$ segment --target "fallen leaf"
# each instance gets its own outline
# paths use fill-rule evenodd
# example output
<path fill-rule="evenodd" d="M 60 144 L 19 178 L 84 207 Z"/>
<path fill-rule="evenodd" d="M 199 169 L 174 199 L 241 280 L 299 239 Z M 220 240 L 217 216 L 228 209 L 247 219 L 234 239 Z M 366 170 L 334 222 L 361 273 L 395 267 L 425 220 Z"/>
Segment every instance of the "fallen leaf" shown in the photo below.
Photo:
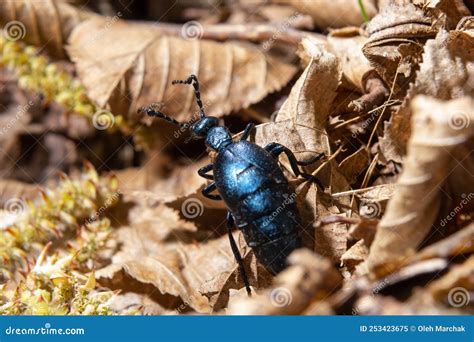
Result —
<path fill-rule="evenodd" d="M 468 254 L 474 252 L 474 225 L 470 224 L 469 226 L 464 228 L 450 236 L 449 236 L 442 240 L 426 247 L 421 250 L 411 258 L 409 259 L 408 263 L 434 258 L 451 258 L 461 254 Z"/>
<path fill-rule="evenodd" d="M 172 80 L 186 78 L 191 74 L 196 74 L 199 78 L 204 105 L 208 115 L 219 116 L 250 105 L 260 100 L 269 93 L 279 89 L 289 81 L 296 71 L 295 67 L 279 61 L 263 53 L 253 45 L 235 42 L 221 43 L 205 40 L 193 40 L 164 36 L 151 25 L 138 25 L 117 21 L 106 30 L 102 30 L 99 35 L 90 35 L 104 25 L 103 19 L 95 19 L 81 23 L 74 31 L 70 38 L 67 50 L 71 58 L 75 63 L 79 77 L 86 88 L 89 97 L 101 107 L 109 107 L 112 112 L 138 119 L 136 111 L 140 107 L 155 102 L 164 103 L 163 111 L 180 121 L 188 121 L 195 118 L 197 111 L 192 87 L 170 85 Z"/>
<path fill-rule="evenodd" d="M 349 268 L 350 269 L 354 269 L 358 264 L 362 262 L 367 258 L 369 251 L 368 247 L 363 239 L 362 239 L 357 242 L 350 248 L 341 256 L 341 264 Z"/>
<path fill-rule="evenodd" d="M 73 29 L 82 21 L 95 16 L 93 13 L 78 9 L 68 4 L 64 1 L 54 0 L 33 1 L 27 0 L 17 0 L 13 1 L 3 0 L 0 3 L 0 25 L 4 26 L 6 31 L 14 40 L 23 39 L 27 42 L 34 45 L 43 47 L 52 55 L 59 58 L 64 58 L 66 55 L 64 46 Z"/>
<path fill-rule="evenodd" d="M 471 257 L 459 265 L 454 266 L 450 271 L 440 278 L 430 284 L 427 290 L 437 300 L 442 302 L 449 307 L 460 308 L 464 306 L 468 306 L 472 309 L 474 303 L 472 302 L 471 297 L 472 293 L 474 293 L 474 256 Z"/>
<path fill-rule="evenodd" d="M 451 121 L 454 116 L 461 114 L 468 123 L 474 120 L 473 104 L 472 99 L 466 97 L 444 102 L 419 95 L 412 103 L 413 114 L 412 123 L 414 133 L 409 140 L 407 157 L 404 164 L 404 169 L 398 181 L 394 195 L 388 203 L 385 214 L 379 224 L 375 238 L 371 248 L 368 260 L 370 269 L 378 276 L 394 270 L 408 256 L 412 254 L 429 233 L 436 218 L 440 207 L 440 188 L 459 163 L 452 155 L 465 159 L 471 150 L 463 148 L 474 136 L 474 126 L 470 125 L 456 126 Z M 470 170 L 472 178 L 474 170 Z M 469 191 L 465 187 L 463 191 Z"/>
<path fill-rule="evenodd" d="M 273 315 L 277 314 L 281 315 L 286 314 L 292 315 L 300 313 L 312 303 L 324 300 L 341 285 L 341 277 L 338 271 L 334 268 L 329 260 L 316 255 L 308 250 L 301 249 L 292 253 L 289 257 L 289 262 L 291 266 L 276 277 L 274 285 L 270 288 L 258 294 L 253 298 L 240 297 L 230 302 L 225 314 L 234 315 Z"/>
<path fill-rule="evenodd" d="M 467 96 L 474 96 L 474 53 L 474 30 L 458 30 L 449 32 L 441 30 L 434 40 L 430 40 L 426 43 L 422 62 L 415 81 L 402 105 L 392 116 L 389 122 L 385 124 L 384 136 L 381 140 L 380 147 L 386 158 L 401 163 L 406 153 L 406 146 L 412 130 L 410 120 L 412 115 L 410 105 L 413 98 L 417 95 L 427 95 L 446 100 Z"/>

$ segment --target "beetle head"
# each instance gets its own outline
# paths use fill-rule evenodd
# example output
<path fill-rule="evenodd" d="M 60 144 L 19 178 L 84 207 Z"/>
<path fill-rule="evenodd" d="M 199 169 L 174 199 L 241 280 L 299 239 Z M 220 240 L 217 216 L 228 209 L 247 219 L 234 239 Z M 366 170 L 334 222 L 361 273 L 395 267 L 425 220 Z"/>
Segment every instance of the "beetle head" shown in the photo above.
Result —
<path fill-rule="evenodd" d="M 210 116 L 208 117 L 201 117 L 199 121 L 198 121 L 192 125 L 191 130 L 195 137 L 204 138 L 208 135 L 209 130 L 213 127 L 214 127 L 218 126 L 219 122 L 219 121 L 216 117 L 212 117 Z"/>

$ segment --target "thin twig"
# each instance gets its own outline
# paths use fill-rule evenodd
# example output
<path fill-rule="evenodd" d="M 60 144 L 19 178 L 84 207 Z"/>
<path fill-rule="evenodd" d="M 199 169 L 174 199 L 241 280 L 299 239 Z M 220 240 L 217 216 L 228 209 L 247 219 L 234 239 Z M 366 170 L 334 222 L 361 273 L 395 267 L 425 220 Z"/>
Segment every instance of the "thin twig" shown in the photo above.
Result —
<path fill-rule="evenodd" d="M 310 38 L 315 39 L 324 44 L 326 43 L 326 36 L 321 34 L 288 28 L 281 28 L 277 25 L 261 24 L 217 24 L 213 25 L 202 25 L 202 31 L 199 38 L 221 41 L 232 40 L 242 40 L 255 42 L 276 41 L 287 44 L 296 45 L 304 38 Z M 166 23 L 154 23 L 153 27 L 164 34 L 175 36 L 181 36 L 183 25 Z M 136 22 L 137 24 L 150 25 L 150 23 Z"/>

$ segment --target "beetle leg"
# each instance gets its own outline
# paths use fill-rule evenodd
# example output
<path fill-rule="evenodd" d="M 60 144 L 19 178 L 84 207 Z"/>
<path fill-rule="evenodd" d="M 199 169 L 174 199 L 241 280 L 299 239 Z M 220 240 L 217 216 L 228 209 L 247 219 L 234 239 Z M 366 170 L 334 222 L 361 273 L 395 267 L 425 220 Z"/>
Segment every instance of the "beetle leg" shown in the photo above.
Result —
<path fill-rule="evenodd" d="M 212 180 L 214 179 L 213 175 L 210 175 L 206 173 L 210 171 L 211 171 L 213 167 L 213 164 L 209 164 L 203 167 L 198 170 L 198 174 L 202 177 L 206 179 Z"/>
<path fill-rule="evenodd" d="M 213 182 L 208 185 L 202 190 L 202 194 L 206 197 L 213 200 L 222 200 L 221 196 L 219 195 L 215 195 L 211 194 L 211 192 L 217 189 L 216 184 Z"/>
<path fill-rule="evenodd" d="M 248 123 L 246 127 L 242 134 L 242 135 L 239 140 L 242 141 L 242 140 L 246 140 L 248 138 L 254 127 L 254 124 L 252 123 Z"/>
<path fill-rule="evenodd" d="M 244 266 L 243 260 L 234 238 L 232 234 L 232 229 L 234 225 L 234 219 L 230 211 L 227 214 L 227 227 L 229 239 L 232 251 L 237 262 L 239 266 L 239 272 L 241 276 L 245 286 L 248 296 L 251 296 L 251 291 L 249 282 Z"/>
<path fill-rule="evenodd" d="M 325 154 L 319 154 L 314 158 L 309 161 L 303 162 L 298 162 L 293 152 L 286 147 L 278 143 L 273 142 L 264 147 L 269 152 L 276 158 L 283 153 L 288 157 L 290 164 L 295 176 L 301 176 L 306 179 L 313 181 L 322 189 L 324 189 L 324 187 L 320 181 L 315 177 L 302 171 L 298 166 L 299 165 L 306 166 L 304 165 L 309 165 L 320 159 Z"/>

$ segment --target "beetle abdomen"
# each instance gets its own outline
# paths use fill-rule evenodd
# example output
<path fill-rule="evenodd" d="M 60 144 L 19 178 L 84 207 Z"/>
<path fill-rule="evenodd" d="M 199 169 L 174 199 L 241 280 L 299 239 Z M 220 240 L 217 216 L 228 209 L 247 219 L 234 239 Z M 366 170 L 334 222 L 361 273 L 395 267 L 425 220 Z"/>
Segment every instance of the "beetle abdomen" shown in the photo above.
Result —
<path fill-rule="evenodd" d="M 297 210 L 294 203 L 290 204 L 287 202 L 286 206 L 282 205 L 274 211 L 269 214 L 260 217 L 248 222 L 240 227 L 244 235 L 247 244 L 252 247 L 259 262 L 269 271 L 274 274 L 278 273 L 286 267 L 286 259 L 291 252 L 296 249 L 302 247 L 301 237 L 299 231 L 300 225 Z"/>
<path fill-rule="evenodd" d="M 234 217 L 237 227 L 242 230 L 247 244 L 252 247 L 258 260 L 266 269 L 275 274 L 286 267 L 286 258 L 293 250 L 302 246 L 299 230 L 300 225 L 295 201 L 296 195 L 291 189 L 276 160 L 267 151 L 256 145 L 243 141 L 231 145 L 224 151 L 220 152 L 214 164 L 214 171 L 215 181 L 220 194 Z"/>

